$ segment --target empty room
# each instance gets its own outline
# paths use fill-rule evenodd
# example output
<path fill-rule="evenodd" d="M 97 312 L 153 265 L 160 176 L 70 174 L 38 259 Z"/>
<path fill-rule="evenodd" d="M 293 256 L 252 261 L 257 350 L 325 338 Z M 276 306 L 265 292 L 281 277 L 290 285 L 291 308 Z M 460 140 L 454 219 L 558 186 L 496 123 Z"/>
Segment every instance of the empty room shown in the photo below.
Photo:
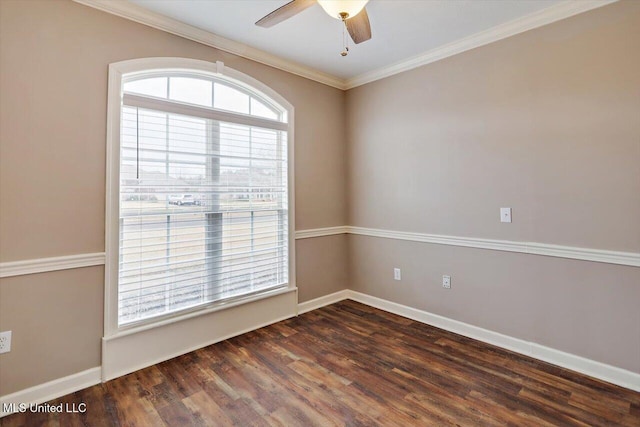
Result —
<path fill-rule="evenodd" d="M 640 426 L 640 0 L 0 0 L 0 426 Z"/>

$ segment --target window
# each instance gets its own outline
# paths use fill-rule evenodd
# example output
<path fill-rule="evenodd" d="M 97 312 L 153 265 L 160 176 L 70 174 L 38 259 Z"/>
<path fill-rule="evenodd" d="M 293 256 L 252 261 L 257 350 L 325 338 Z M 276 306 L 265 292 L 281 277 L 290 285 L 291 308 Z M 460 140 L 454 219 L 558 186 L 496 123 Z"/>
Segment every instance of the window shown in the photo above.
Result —
<path fill-rule="evenodd" d="M 113 122 L 111 130 L 119 134 L 110 148 L 108 202 L 112 218 L 108 221 L 107 253 L 112 305 L 116 307 L 110 323 L 116 330 L 250 297 L 290 286 L 291 230 L 289 176 L 291 109 L 285 101 L 265 94 L 269 90 L 257 82 L 218 63 L 203 67 L 201 61 L 190 61 L 199 64 L 197 68 L 151 68 L 123 74 L 115 83 L 120 86 L 119 127 Z"/>

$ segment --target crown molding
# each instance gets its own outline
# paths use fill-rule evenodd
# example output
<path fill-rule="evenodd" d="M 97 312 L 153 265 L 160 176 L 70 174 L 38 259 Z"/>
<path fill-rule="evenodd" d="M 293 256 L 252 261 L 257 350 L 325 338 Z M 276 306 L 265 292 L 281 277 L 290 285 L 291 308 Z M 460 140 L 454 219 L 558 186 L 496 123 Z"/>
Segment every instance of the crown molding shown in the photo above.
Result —
<path fill-rule="evenodd" d="M 580 1 L 570 0 L 565 1 L 517 19 L 499 25 L 407 59 L 357 76 L 346 80 L 345 86 L 346 90 L 353 88 L 423 66 L 472 49 L 498 41 L 581 13 L 613 3 L 619 0 L 584 0 Z"/>
<path fill-rule="evenodd" d="M 239 42 L 231 40 L 146 9 L 124 0 L 72 0 L 78 3 L 152 27 L 245 58 L 339 89 L 346 90 L 414 69 L 481 46 L 585 12 L 613 3 L 619 0 L 567 0 L 539 11 L 494 27 L 399 62 L 364 73 L 349 79 L 343 79 L 277 56 Z"/>
<path fill-rule="evenodd" d="M 175 19 L 156 13 L 129 2 L 121 0 L 73 0 L 74 2 L 134 21 L 196 42 L 242 57 L 342 90 L 345 90 L 345 80 L 269 53 L 242 43 L 222 37 L 218 35 L 184 23 Z"/>

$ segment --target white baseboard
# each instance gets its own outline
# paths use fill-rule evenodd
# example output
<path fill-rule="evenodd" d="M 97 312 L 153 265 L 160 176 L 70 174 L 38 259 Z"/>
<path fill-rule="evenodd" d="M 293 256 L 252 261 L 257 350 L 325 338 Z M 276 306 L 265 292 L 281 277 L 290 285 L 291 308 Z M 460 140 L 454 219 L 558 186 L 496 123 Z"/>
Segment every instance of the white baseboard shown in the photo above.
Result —
<path fill-rule="evenodd" d="M 502 334 L 421 310 L 358 292 L 349 290 L 347 298 L 355 301 L 455 333 L 522 354 L 574 371 L 636 391 L 640 391 L 640 374 L 551 348 Z"/>
<path fill-rule="evenodd" d="M 226 308 L 164 325 L 160 327 L 142 329 L 134 333 L 125 333 L 102 338 L 102 378 L 105 382 L 195 350 L 266 326 L 295 316 L 297 307 L 297 289 L 289 289 L 274 295 L 247 303 Z"/>
<path fill-rule="evenodd" d="M 527 341 L 516 338 L 431 313 L 351 290 L 343 290 L 298 304 L 298 315 L 344 300 L 349 299 L 392 313 L 471 338 L 522 354 L 633 390 L 640 392 L 640 374 Z M 4 412 L 3 403 L 32 403 L 39 404 L 100 383 L 102 378 L 102 367 L 97 367 L 0 397 L 0 418 L 12 412 Z M 253 326 L 222 335 L 211 341 L 203 343 L 205 345 L 247 332 L 289 317 L 288 315 L 253 324 Z M 112 378 L 130 370 L 130 369 L 107 376 Z"/>
<path fill-rule="evenodd" d="M 5 412 L 5 404 L 18 404 L 22 403 L 31 404 L 40 404 L 100 383 L 101 381 L 101 367 L 96 367 L 51 381 L 0 397 L 0 418 L 15 412 Z"/>
<path fill-rule="evenodd" d="M 337 302 L 348 299 L 350 294 L 348 290 L 343 290 L 330 294 L 298 304 L 298 314 L 302 314 Z"/>
<path fill-rule="evenodd" d="M 152 365 L 236 336 L 244 334 L 295 316 L 297 301 L 297 292 L 290 290 L 268 298 L 210 313 L 206 315 L 167 325 L 172 330 L 167 332 L 160 328 L 144 330 L 139 333 L 103 339 L 103 355 L 102 366 L 94 368 L 0 397 L 0 418 L 17 411 L 17 407 L 13 410 L 5 411 L 4 404 L 16 403 L 39 404 L 147 367 Z M 166 343 L 166 335 L 180 337 L 180 344 L 178 349 Z M 134 341 L 128 348 L 127 341 Z"/>

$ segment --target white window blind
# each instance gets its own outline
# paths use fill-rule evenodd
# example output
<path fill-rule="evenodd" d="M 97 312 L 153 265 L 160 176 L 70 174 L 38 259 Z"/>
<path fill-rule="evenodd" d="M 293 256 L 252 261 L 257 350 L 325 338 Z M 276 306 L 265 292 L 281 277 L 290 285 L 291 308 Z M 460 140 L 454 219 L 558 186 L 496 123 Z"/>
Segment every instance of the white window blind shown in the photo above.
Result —
<path fill-rule="evenodd" d="M 288 203 L 286 114 L 261 97 L 219 82 L 181 75 L 177 77 L 155 77 L 125 82 L 121 122 L 118 305 L 118 322 L 120 326 L 155 317 L 286 286 L 288 278 Z"/>

